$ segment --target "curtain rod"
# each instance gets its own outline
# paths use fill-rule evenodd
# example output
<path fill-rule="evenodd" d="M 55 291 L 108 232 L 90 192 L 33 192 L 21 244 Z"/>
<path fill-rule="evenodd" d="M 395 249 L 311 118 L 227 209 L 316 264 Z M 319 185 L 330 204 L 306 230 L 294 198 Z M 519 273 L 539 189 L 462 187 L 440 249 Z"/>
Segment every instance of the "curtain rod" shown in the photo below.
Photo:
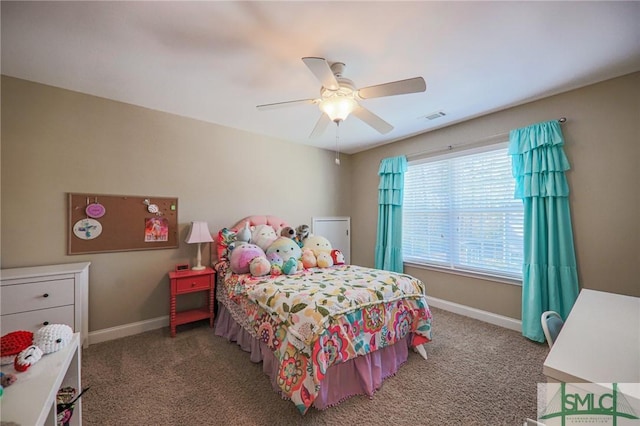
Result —
<path fill-rule="evenodd" d="M 415 153 L 406 155 L 407 160 L 413 159 L 431 154 L 442 152 L 451 151 L 457 148 L 466 147 L 472 147 L 481 146 L 495 139 L 504 137 L 509 135 L 509 132 L 504 132 L 490 136 L 471 142 L 461 144 L 453 145 L 449 145 L 445 148 L 443 148 L 427 151 L 422 151 Z M 567 117 L 562 117 L 557 120 L 560 124 L 567 122 Z"/>

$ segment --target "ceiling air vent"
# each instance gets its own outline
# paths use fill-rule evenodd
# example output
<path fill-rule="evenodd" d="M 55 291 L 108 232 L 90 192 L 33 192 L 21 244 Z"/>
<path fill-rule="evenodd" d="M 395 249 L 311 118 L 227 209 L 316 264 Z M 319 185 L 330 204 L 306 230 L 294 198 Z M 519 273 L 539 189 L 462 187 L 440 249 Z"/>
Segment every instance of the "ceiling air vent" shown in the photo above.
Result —
<path fill-rule="evenodd" d="M 439 111 L 425 116 L 425 119 L 430 120 L 434 120 L 442 117 L 446 115 L 444 112 Z"/>

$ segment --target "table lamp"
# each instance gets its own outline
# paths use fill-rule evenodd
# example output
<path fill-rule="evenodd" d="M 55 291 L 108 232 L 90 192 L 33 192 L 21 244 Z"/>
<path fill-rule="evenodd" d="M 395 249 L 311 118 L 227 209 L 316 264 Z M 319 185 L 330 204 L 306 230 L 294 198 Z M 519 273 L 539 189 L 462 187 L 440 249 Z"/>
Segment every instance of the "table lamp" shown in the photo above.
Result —
<path fill-rule="evenodd" d="M 201 243 L 214 242 L 209 231 L 207 223 L 203 221 L 195 221 L 191 223 L 191 228 L 185 242 L 190 244 L 194 243 L 198 243 L 197 261 L 197 265 L 191 268 L 193 270 L 204 270 L 206 267 L 201 265 Z"/>

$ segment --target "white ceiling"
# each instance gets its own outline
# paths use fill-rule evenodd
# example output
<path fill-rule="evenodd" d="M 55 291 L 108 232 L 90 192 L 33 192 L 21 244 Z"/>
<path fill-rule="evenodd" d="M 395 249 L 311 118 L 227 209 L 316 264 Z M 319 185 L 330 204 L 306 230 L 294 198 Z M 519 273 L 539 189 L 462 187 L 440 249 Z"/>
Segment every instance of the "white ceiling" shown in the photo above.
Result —
<path fill-rule="evenodd" d="M 319 139 L 308 138 L 321 113 L 315 105 L 301 105 L 259 112 L 255 105 L 318 97 L 320 84 L 300 58 L 312 55 L 347 64 L 343 75 L 362 87 L 419 76 L 426 80 L 427 92 L 364 100 L 361 104 L 396 127 L 384 136 L 352 116 L 340 126 L 340 150 L 352 153 L 557 93 L 640 70 L 640 2 L 190 2 L 1 2 L 1 73 L 12 76 L 322 148 L 333 149 L 337 139 L 333 124 Z M 424 117 L 440 110 L 447 116 L 430 122 Z"/>

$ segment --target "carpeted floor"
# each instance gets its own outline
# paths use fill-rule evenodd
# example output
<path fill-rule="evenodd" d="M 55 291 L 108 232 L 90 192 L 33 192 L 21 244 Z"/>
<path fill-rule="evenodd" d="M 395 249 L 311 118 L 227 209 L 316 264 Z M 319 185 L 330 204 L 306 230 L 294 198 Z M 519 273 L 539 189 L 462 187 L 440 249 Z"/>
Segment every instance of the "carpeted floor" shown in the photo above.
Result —
<path fill-rule="evenodd" d="M 82 386 L 91 388 L 83 397 L 83 422 L 87 425 L 381 425 L 522 425 L 524 418 L 536 416 L 536 383 L 545 381 L 542 371 L 542 364 L 548 352 L 548 346 L 529 341 L 516 332 L 434 308 L 434 341 L 427 344 L 428 360 L 423 360 L 418 354 L 411 352 L 408 361 L 395 376 L 387 379 L 373 398 L 357 396 L 324 411 L 312 409 L 303 417 L 290 401 L 283 400 L 273 391 L 261 365 L 251 363 L 248 355 L 235 344 L 216 336 L 203 322 L 180 326 L 176 337 L 171 339 L 167 328 L 93 345 L 83 351 L 82 368 Z"/>

